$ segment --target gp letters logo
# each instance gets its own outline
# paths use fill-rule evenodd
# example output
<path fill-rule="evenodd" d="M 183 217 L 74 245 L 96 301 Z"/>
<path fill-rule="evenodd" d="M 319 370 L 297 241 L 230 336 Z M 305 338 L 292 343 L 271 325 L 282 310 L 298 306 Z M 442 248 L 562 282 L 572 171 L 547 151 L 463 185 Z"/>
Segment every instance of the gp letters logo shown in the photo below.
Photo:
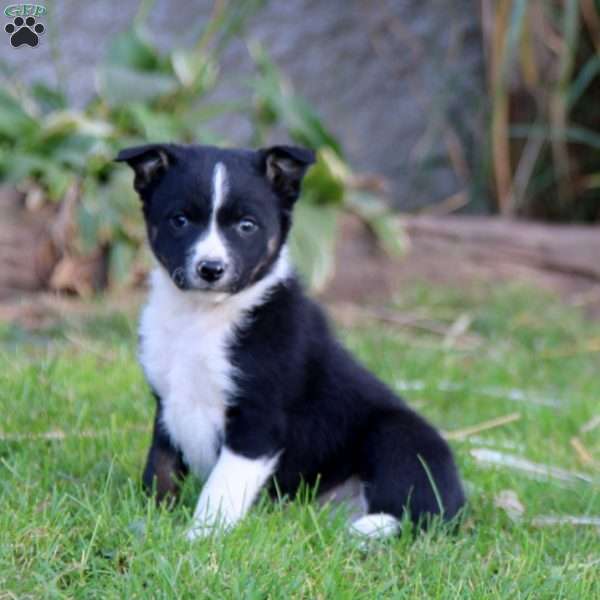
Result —
<path fill-rule="evenodd" d="M 10 44 L 15 48 L 22 46 L 29 46 L 33 48 L 38 46 L 40 36 L 43 35 L 46 29 L 44 25 L 40 22 L 40 18 L 46 14 L 47 10 L 45 6 L 30 4 L 14 4 L 6 7 L 4 11 L 5 16 L 13 20 L 5 25 L 5 31 L 10 37 Z"/>

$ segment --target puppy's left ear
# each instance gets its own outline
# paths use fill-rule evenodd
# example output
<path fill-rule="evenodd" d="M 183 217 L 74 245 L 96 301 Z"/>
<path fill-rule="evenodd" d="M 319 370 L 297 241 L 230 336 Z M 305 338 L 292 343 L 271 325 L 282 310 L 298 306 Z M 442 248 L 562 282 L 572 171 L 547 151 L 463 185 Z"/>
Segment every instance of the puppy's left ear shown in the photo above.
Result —
<path fill-rule="evenodd" d="M 291 204 L 297 199 L 300 191 L 301 182 L 307 170 L 315 161 L 315 154 L 313 150 L 292 146 L 274 146 L 259 151 L 261 166 L 265 175 L 273 187 L 285 200 Z"/>

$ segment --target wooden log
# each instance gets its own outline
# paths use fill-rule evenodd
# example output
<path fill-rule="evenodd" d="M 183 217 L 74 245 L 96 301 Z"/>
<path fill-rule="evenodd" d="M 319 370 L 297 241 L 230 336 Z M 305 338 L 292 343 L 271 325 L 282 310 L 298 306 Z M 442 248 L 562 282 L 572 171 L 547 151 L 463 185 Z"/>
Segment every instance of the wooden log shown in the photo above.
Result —
<path fill-rule="evenodd" d="M 551 225 L 487 217 L 426 217 L 416 216 L 402 219 L 411 240 L 417 248 L 463 255 L 472 260 L 495 264 L 502 263 L 586 279 L 595 282 L 600 282 L 600 227 L 580 225 Z"/>
<path fill-rule="evenodd" d="M 492 217 L 432 216 L 401 216 L 410 243 L 408 253 L 400 259 L 393 259 L 383 253 L 372 236 L 358 219 L 346 214 L 341 220 L 340 236 L 337 243 L 335 275 L 324 295 L 325 300 L 365 303 L 385 301 L 414 282 L 463 287 L 477 282 L 494 284 L 503 281 L 520 281 L 557 293 L 566 300 L 584 308 L 588 314 L 600 317 L 600 226 L 553 225 L 501 219 Z"/>

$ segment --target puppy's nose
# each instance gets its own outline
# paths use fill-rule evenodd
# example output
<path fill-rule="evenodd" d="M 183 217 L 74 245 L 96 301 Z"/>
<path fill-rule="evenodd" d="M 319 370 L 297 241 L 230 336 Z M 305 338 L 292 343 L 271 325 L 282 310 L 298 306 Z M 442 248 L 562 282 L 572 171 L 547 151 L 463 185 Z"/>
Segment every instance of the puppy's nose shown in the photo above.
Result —
<path fill-rule="evenodd" d="M 207 282 L 212 283 L 220 279 L 225 271 L 225 266 L 223 262 L 219 260 L 208 260 L 199 262 L 196 268 L 198 275 Z"/>

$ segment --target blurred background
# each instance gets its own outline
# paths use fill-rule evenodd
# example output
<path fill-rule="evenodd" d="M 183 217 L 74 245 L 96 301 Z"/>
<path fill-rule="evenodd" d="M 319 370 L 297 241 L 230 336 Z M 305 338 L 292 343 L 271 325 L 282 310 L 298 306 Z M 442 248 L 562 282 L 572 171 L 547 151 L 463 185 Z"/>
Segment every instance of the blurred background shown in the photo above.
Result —
<path fill-rule="evenodd" d="M 368 292 L 385 294 L 406 274 L 445 280 L 485 273 L 488 277 L 523 276 L 584 292 L 599 281 L 594 226 L 600 218 L 600 15 L 596 0 L 473 0 L 441 1 L 291 0 L 285 3 L 266 0 L 174 2 L 162 0 L 81 3 L 63 0 L 45 4 L 38 21 L 46 27 L 37 46 L 11 47 L 9 33 L 3 33 L 0 99 L 0 298 L 21 297 L 24 292 L 51 291 L 89 297 L 100 291 L 128 289 L 142 282 L 149 263 L 143 247 L 143 231 L 129 173 L 110 162 L 119 148 L 146 141 L 173 141 L 252 146 L 289 141 L 317 149 L 320 160 L 307 179 L 292 245 L 296 260 L 312 288 L 354 298 Z M 4 12 L 5 26 L 14 17 Z"/>

